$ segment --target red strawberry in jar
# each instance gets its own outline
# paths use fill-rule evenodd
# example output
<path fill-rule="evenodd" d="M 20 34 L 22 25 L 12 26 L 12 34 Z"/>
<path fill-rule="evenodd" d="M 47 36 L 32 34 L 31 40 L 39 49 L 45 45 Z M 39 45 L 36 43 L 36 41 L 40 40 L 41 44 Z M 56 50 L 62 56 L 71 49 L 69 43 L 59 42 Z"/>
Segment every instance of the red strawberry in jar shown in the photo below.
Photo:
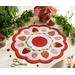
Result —
<path fill-rule="evenodd" d="M 43 15 L 39 17 L 39 21 L 43 22 L 47 22 L 50 18 L 50 16 L 48 15 Z"/>

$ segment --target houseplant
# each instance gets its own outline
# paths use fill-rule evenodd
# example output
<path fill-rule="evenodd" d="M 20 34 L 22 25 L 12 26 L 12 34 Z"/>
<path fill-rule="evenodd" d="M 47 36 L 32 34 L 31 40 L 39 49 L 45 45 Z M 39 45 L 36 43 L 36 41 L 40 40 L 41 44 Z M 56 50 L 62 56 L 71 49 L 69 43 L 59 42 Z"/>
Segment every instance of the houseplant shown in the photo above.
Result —
<path fill-rule="evenodd" d="M 23 27 L 25 22 L 26 22 L 30 21 L 30 17 L 33 17 L 33 13 L 32 10 L 25 10 L 20 16 L 16 16 L 16 13 L 20 12 L 19 11 L 18 7 L 16 6 L 0 6 L 0 34 L 2 34 L 6 36 L 8 39 L 10 34 L 11 35 L 14 34 L 14 29 L 19 27 Z"/>

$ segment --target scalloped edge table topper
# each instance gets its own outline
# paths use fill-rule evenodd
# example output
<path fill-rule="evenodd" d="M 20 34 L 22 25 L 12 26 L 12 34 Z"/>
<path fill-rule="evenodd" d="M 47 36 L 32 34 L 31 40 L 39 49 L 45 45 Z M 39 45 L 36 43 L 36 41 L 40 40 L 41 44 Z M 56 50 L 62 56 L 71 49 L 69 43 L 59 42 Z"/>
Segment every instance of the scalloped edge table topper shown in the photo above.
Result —
<path fill-rule="evenodd" d="M 13 42 L 11 46 L 13 50 L 14 50 L 17 57 L 20 58 L 24 59 L 29 62 L 32 63 L 39 63 L 37 62 L 45 63 L 49 63 L 53 61 L 55 59 L 57 59 L 63 56 L 64 52 L 68 47 L 68 44 L 66 42 L 66 37 L 62 34 L 61 34 L 59 30 L 55 28 L 51 28 L 50 26 L 46 25 L 30 25 L 30 26 L 22 28 L 17 32 L 19 33 L 14 34 L 13 38 Z"/>

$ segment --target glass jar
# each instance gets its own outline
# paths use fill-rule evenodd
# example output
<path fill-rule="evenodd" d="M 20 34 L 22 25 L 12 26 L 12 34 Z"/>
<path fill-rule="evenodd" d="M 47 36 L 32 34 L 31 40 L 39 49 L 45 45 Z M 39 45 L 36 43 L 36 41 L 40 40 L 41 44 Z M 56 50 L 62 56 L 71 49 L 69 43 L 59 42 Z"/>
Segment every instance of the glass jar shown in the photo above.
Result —
<path fill-rule="evenodd" d="M 6 37 L 2 34 L 0 34 L 0 48 L 5 46 L 6 44 Z"/>

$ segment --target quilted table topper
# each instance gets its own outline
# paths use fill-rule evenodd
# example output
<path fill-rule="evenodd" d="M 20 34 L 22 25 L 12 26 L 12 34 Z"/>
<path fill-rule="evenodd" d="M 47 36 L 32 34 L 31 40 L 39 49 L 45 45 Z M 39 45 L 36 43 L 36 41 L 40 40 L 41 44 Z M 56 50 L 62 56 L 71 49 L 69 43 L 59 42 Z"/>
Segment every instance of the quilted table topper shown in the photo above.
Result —
<path fill-rule="evenodd" d="M 48 63 L 57 58 L 60 58 L 63 54 L 65 50 L 66 50 L 68 46 L 66 42 L 66 38 L 65 36 L 61 34 L 59 30 L 55 28 L 52 28 L 46 25 L 31 25 L 28 27 L 26 27 L 19 30 L 18 33 L 16 33 L 13 37 L 13 42 L 11 46 L 12 46 L 12 48 L 15 52 L 17 57 L 24 59 L 31 63 L 36 63 L 40 62 L 44 63 Z"/>

